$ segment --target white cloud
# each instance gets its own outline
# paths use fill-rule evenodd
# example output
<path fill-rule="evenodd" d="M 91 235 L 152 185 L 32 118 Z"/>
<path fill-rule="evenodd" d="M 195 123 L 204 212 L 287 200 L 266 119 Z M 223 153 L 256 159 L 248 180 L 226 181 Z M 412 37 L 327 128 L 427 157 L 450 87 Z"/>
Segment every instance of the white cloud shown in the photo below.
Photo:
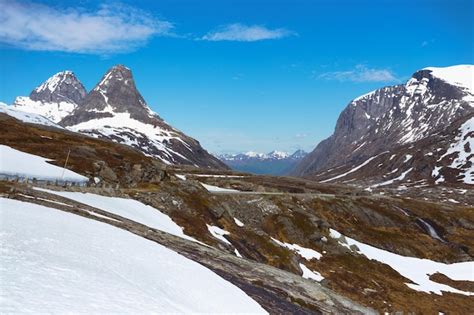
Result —
<path fill-rule="evenodd" d="M 199 39 L 210 41 L 234 41 L 249 42 L 273 39 L 279 39 L 290 36 L 297 35 L 295 32 L 282 28 L 274 29 L 269 29 L 264 26 L 256 25 L 252 25 L 250 26 L 238 23 L 218 27 L 216 30 L 211 31 Z"/>
<path fill-rule="evenodd" d="M 97 53 L 102 54 L 133 50 L 142 45 L 153 36 L 162 35 L 162 36 L 171 35 L 173 25 L 169 22 L 156 19 L 144 11 L 131 7 L 119 4 L 109 5 L 101 5 L 94 11 L 89 11 L 79 8 L 60 9 L 31 2 L 23 2 L 7 0 L 0 0 L 0 42 L 29 50 L 56 51 L 84 53 Z"/>
<path fill-rule="evenodd" d="M 316 77 L 322 79 L 331 80 L 335 80 L 343 82 L 347 81 L 358 82 L 386 82 L 399 81 L 393 72 L 389 69 L 381 69 L 369 68 L 364 65 L 357 65 L 354 69 L 345 71 L 338 71 L 322 73 Z"/>

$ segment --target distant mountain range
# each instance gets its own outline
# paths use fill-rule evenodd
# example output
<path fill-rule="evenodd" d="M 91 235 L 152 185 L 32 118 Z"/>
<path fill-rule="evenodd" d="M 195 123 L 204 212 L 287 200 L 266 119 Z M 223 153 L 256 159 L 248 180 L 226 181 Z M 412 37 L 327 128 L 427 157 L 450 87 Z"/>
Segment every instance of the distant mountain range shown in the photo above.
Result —
<path fill-rule="evenodd" d="M 188 136 L 164 122 L 162 118 L 150 109 L 137 89 L 130 69 L 122 65 L 117 65 L 108 70 L 97 85 L 88 93 L 73 72 L 65 71 L 57 73 L 32 91 L 28 97 L 17 97 L 9 112 L 18 111 L 41 115 L 53 122 L 70 130 L 98 138 L 106 139 L 133 147 L 141 151 L 145 154 L 161 160 L 164 164 L 187 165 L 208 168 L 226 169 L 226 165 L 202 148 L 198 141 Z"/>
<path fill-rule="evenodd" d="M 250 151 L 250 152 L 235 154 L 225 154 L 217 155 L 218 158 L 230 167 L 235 170 L 257 174 L 278 175 L 285 175 L 303 158 L 308 154 L 302 150 L 298 150 L 291 154 L 287 152 L 279 151 L 276 150 L 269 153 L 259 153 Z"/>
<path fill-rule="evenodd" d="M 391 186 L 405 187 L 442 184 L 459 185 L 474 184 L 474 65 L 460 65 L 443 68 L 426 68 L 418 71 L 404 84 L 385 87 L 361 96 L 351 101 L 339 117 L 334 134 L 322 142 L 291 171 L 293 175 L 308 177 L 327 183 L 339 183 L 362 184 L 369 188 Z"/>

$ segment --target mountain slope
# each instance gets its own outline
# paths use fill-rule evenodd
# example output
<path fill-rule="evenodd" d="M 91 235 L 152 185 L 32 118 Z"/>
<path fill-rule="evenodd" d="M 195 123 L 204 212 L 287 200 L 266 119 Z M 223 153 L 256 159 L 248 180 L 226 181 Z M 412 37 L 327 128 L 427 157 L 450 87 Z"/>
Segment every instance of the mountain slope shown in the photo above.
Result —
<path fill-rule="evenodd" d="M 357 167 L 366 161 L 365 168 L 374 170 L 384 159 L 386 165 L 390 165 L 393 154 L 397 155 L 397 151 L 409 147 L 420 149 L 418 142 L 431 137 L 441 137 L 440 132 L 448 130 L 452 124 L 467 117 L 474 112 L 474 91 L 472 80 L 474 68 L 471 64 L 444 68 L 427 68 L 416 72 L 406 84 L 382 88 L 357 98 L 352 101 L 340 115 L 333 135 L 319 144 L 291 173 L 300 176 L 314 176 L 320 179 L 335 178 L 331 181 L 347 181 L 349 177 L 344 176 L 333 178 L 345 173 L 349 169 Z M 435 166 L 428 163 L 426 156 L 417 156 L 417 159 L 423 161 L 419 168 L 422 173 L 415 174 L 413 169 L 409 175 L 419 179 L 430 179 Z M 410 168 L 406 167 L 398 170 L 392 169 L 391 179 L 401 176 Z M 447 151 L 450 144 L 446 143 L 445 147 L 438 147 L 439 151 Z M 373 171 L 380 178 L 388 173 Z M 462 177 L 453 182 L 463 182 Z M 363 176 L 352 180 L 367 179 Z M 431 142 L 437 142 L 432 138 Z"/>
<path fill-rule="evenodd" d="M 32 91 L 28 97 L 18 96 L 13 105 L 14 109 L 22 111 L 41 115 L 57 123 L 72 112 L 83 99 L 87 93 L 83 85 L 77 78 L 73 72 L 69 71 L 63 71 L 54 75 Z"/>
<path fill-rule="evenodd" d="M 119 65 L 110 69 L 101 80 L 74 111 L 60 122 L 61 125 L 73 131 L 100 138 L 107 139 L 134 147 L 147 155 L 155 157 L 167 164 L 184 164 L 202 167 L 219 168 L 227 168 L 222 162 L 205 151 L 196 140 L 186 135 L 169 125 L 150 109 L 141 95 L 136 88 L 130 69 Z"/>

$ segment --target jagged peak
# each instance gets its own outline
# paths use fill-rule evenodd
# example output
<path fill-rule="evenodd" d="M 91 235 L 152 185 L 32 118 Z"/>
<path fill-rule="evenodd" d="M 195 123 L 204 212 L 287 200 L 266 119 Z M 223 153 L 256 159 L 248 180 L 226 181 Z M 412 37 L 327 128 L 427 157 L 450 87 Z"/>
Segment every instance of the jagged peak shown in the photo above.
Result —
<path fill-rule="evenodd" d="M 62 71 L 55 74 L 49 78 L 30 93 L 29 98 L 33 101 L 44 103 L 59 103 L 63 102 L 75 104 L 79 104 L 86 95 L 87 92 L 82 84 L 71 70 L 65 70 L 67 71 Z"/>
<path fill-rule="evenodd" d="M 62 122 L 66 125 L 74 125 L 82 122 L 101 117 L 112 117 L 123 114 L 128 114 L 130 119 L 137 120 L 143 123 L 152 124 L 156 124 L 157 119 L 161 121 L 161 119 L 147 104 L 135 85 L 132 72 L 128 67 L 119 64 L 109 68 L 89 94 L 85 98 L 81 105 L 75 111 L 71 117 L 68 117 Z"/>
<path fill-rule="evenodd" d="M 106 72 L 99 83 L 94 87 L 93 91 L 99 91 L 106 92 L 108 87 L 113 83 L 117 83 L 122 82 L 131 89 L 136 90 L 136 88 L 133 77 L 132 72 L 129 68 L 123 65 L 119 64 L 112 67 Z"/>
<path fill-rule="evenodd" d="M 56 73 L 40 85 L 34 89 L 34 92 L 39 93 L 48 90 L 52 92 L 56 91 L 58 87 L 60 87 L 63 83 L 67 84 L 71 84 L 71 81 L 67 80 L 67 78 L 70 78 L 76 81 L 79 81 L 75 75 L 71 70 L 67 70 Z"/>

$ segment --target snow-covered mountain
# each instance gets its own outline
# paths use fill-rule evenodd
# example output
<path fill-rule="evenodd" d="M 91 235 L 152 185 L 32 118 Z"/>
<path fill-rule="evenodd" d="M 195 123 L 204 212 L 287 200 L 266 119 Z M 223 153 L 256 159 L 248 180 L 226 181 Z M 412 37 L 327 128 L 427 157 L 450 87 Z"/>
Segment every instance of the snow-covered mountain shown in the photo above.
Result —
<path fill-rule="evenodd" d="M 62 120 L 60 124 L 71 130 L 96 137 L 110 140 L 131 146 L 150 156 L 156 157 L 167 164 L 184 164 L 202 167 L 225 168 L 224 164 L 208 153 L 200 146 L 199 142 L 167 124 L 155 113 L 149 107 L 137 89 L 130 69 L 122 65 L 118 65 L 111 68 L 100 81 L 73 112 Z"/>
<path fill-rule="evenodd" d="M 54 75 L 31 92 L 29 97 L 21 96 L 17 97 L 12 106 L 16 109 L 22 111 L 41 115 L 56 123 L 60 121 L 66 116 L 70 114 L 85 97 L 87 93 L 83 85 L 77 78 L 73 72 L 69 71 L 63 71 Z"/>
<path fill-rule="evenodd" d="M 221 169 L 228 168 L 221 161 L 208 153 L 200 145 L 198 141 L 188 136 L 164 122 L 158 115 L 150 109 L 136 87 L 130 69 L 120 64 L 111 68 L 103 77 L 93 90 L 87 93 L 83 85 L 71 71 L 65 71 L 57 73 L 32 91 L 29 97 L 17 97 L 12 106 L 0 106 L 0 111 L 21 120 L 27 122 L 62 128 L 59 125 L 73 131 L 131 146 L 141 151 L 145 154 L 159 159 L 166 164 L 180 164 Z"/>
<path fill-rule="evenodd" d="M 287 152 L 275 150 L 268 153 L 261 153 L 252 151 L 244 152 L 246 153 L 230 154 L 222 154 L 217 156 L 219 157 L 226 160 L 247 160 L 251 159 L 262 160 L 279 160 L 288 158 L 292 156 Z M 299 152 L 300 150 L 296 151 Z"/>
<path fill-rule="evenodd" d="M 261 153 L 250 151 L 245 153 L 233 154 L 224 154 L 218 155 L 218 158 L 228 165 L 233 169 L 241 171 L 259 174 L 280 175 L 284 175 L 296 165 L 307 153 L 302 150 L 297 150 L 292 154 L 282 151 L 275 150 L 268 153 Z"/>
<path fill-rule="evenodd" d="M 372 178 L 375 181 L 386 182 L 390 180 L 399 183 L 403 181 L 435 181 L 431 173 L 436 173 L 435 163 L 429 159 L 439 153 L 446 154 L 457 139 L 455 135 L 460 121 L 465 121 L 474 111 L 474 90 L 473 85 L 474 65 L 460 65 L 443 68 L 429 67 L 416 72 L 405 84 L 385 87 L 361 96 L 351 101 L 339 117 L 334 134 L 322 142 L 291 172 L 295 175 L 304 176 L 315 176 L 320 180 L 333 182 Z M 473 154 L 466 154 L 464 166 L 474 162 Z M 461 176 L 449 178 L 454 182 L 470 181 Z M 469 144 L 473 134 L 469 132 L 464 140 Z M 411 165 L 415 161 L 419 165 L 411 170 Z M 441 135 L 448 130 L 452 130 L 451 135 Z M 433 149 L 433 143 L 444 143 Z M 405 156 L 412 156 L 413 158 L 405 160 Z M 397 163 L 398 158 L 405 163 Z M 415 152 L 424 152 L 423 156 Z M 431 149 L 421 147 L 428 145 Z"/>

